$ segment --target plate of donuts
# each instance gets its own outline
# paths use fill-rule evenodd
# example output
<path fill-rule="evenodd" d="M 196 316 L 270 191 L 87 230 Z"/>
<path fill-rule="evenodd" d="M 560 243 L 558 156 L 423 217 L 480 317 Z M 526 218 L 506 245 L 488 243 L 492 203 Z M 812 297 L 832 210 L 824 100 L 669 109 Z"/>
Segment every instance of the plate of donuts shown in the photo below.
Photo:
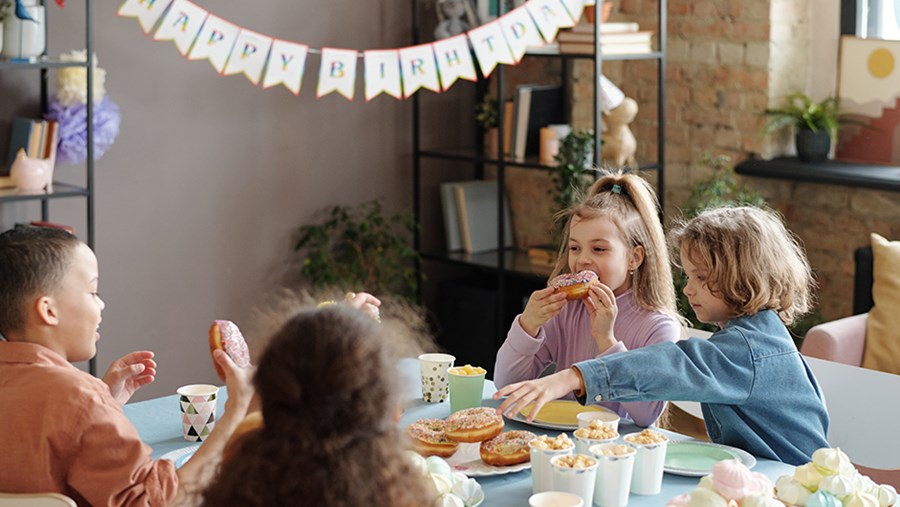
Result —
<path fill-rule="evenodd" d="M 456 471 L 464 473 L 469 477 L 473 477 L 508 474 L 532 468 L 530 462 L 506 466 L 500 466 L 490 465 L 482 461 L 480 454 L 480 443 L 462 443 L 453 455 L 444 459 Z"/>
<path fill-rule="evenodd" d="M 532 409 L 532 405 L 526 406 L 521 412 L 514 414 L 510 419 L 536 427 L 541 428 L 560 431 L 572 431 L 578 428 L 577 414 L 582 412 L 597 411 L 613 412 L 606 408 L 594 405 L 584 406 L 575 401 L 567 400 L 555 400 L 545 404 L 532 422 L 525 422 Z"/>

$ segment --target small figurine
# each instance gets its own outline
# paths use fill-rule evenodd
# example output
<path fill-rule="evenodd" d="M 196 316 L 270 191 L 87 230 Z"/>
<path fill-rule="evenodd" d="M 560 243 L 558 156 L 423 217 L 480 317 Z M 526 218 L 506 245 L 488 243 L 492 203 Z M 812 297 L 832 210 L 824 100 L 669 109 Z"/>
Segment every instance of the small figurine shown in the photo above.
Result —
<path fill-rule="evenodd" d="M 45 189 L 51 184 L 53 169 L 51 159 L 40 159 L 28 157 L 25 152 L 25 150 L 20 148 L 10 170 L 10 180 L 21 190 L 32 191 Z"/>
<path fill-rule="evenodd" d="M 612 164 L 617 167 L 622 167 L 627 164 L 631 165 L 634 161 L 637 145 L 635 137 L 628 125 L 635 119 L 638 112 L 638 104 L 631 98 L 625 96 L 621 103 L 615 108 L 603 113 L 603 140 L 602 157 L 604 161 Z"/>
<path fill-rule="evenodd" d="M 437 7 L 439 22 L 434 32 L 436 39 L 443 39 L 463 33 L 472 28 L 465 19 L 468 15 L 467 8 L 465 4 L 465 0 L 438 0 Z"/>

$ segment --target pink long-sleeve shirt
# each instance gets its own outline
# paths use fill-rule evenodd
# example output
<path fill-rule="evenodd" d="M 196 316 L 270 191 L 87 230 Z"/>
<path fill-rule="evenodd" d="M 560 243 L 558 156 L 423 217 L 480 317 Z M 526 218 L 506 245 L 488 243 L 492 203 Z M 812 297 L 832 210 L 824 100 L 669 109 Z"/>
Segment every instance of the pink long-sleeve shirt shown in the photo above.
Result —
<path fill-rule="evenodd" d="M 498 352 L 494 373 L 494 382 L 498 388 L 521 381 L 534 379 L 550 365 L 555 363 L 557 371 L 567 368 L 578 362 L 664 342 L 675 342 L 681 337 L 681 326 L 675 318 L 660 312 L 650 311 L 640 307 L 634 300 L 633 291 L 629 290 L 616 298 L 618 311 L 613 330 L 618 342 L 600 355 L 592 336 L 590 318 L 582 300 L 568 302 L 561 313 L 544 324 L 536 337 L 530 336 L 519 323 L 520 315 L 515 318 L 504 343 Z M 616 411 L 621 417 L 627 417 L 640 426 L 648 426 L 656 420 L 665 407 L 665 401 L 647 402 L 603 402 L 598 404 Z M 575 399 L 571 394 L 567 399 Z"/>
<path fill-rule="evenodd" d="M 107 506 L 166 506 L 177 493 L 178 480 L 173 461 L 152 461 L 150 447 L 144 444 L 103 382 L 77 369 L 56 353 L 38 344 L 0 341 L 0 481 L 0 491 L 21 493 L 56 492 L 70 496 L 80 505 Z"/>

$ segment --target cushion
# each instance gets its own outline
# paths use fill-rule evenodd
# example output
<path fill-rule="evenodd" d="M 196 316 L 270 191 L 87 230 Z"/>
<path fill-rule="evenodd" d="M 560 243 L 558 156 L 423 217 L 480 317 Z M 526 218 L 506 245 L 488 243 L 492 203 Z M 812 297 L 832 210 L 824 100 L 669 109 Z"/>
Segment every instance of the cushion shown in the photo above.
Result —
<path fill-rule="evenodd" d="M 872 233 L 871 238 L 874 260 L 873 264 L 874 278 L 872 291 L 874 303 L 867 320 L 866 343 L 862 366 L 869 368 L 900 375 L 900 301 L 900 241 L 889 241 L 877 234 Z"/>

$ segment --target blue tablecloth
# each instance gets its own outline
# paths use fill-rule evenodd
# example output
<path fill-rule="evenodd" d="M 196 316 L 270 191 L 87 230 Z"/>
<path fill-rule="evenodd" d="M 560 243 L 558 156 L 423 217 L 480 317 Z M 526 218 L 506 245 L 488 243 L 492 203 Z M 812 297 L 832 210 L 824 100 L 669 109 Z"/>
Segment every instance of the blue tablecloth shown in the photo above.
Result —
<path fill-rule="evenodd" d="M 158 458 L 168 452 L 197 444 L 183 440 L 177 394 L 164 397 L 126 405 L 125 413 L 136 427 L 141 438 L 153 448 L 153 457 Z M 514 473 L 476 478 L 485 491 L 484 507 L 527 507 L 532 488 L 530 469 Z M 423 418 L 445 418 L 450 414 L 449 403 L 426 403 L 421 398 L 418 378 L 414 379 L 409 363 L 402 368 L 409 377 L 407 394 L 413 398 L 408 404 L 400 423 L 404 427 L 414 421 Z M 629 505 L 639 507 L 662 507 L 668 499 L 693 489 L 698 484 L 698 478 L 686 477 L 665 474 L 661 493 L 653 496 L 630 495 Z M 781 475 L 793 473 L 794 467 L 779 462 L 759 458 L 753 470 L 767 475 L 773 482 Z M 506 429 L 526 429 L 535 433 L 554 435 L 560 433 L 551 430 L 537 429 L 515 421 L 507 420 Z M 489 398 L 495 391 L 493 383 L 486 380 L 484 390 L 484 406 L 496 406 L 500 403 Z M 623 420 L 620 424 L 620 435 L 640 430 L 640 428 Z M 223 409 L 226 394 L 223 387 L 218 398 L 220 414 Z M 664 432 L 673 440 L 683 440 L 689 437 L 670 432 Z"/>

